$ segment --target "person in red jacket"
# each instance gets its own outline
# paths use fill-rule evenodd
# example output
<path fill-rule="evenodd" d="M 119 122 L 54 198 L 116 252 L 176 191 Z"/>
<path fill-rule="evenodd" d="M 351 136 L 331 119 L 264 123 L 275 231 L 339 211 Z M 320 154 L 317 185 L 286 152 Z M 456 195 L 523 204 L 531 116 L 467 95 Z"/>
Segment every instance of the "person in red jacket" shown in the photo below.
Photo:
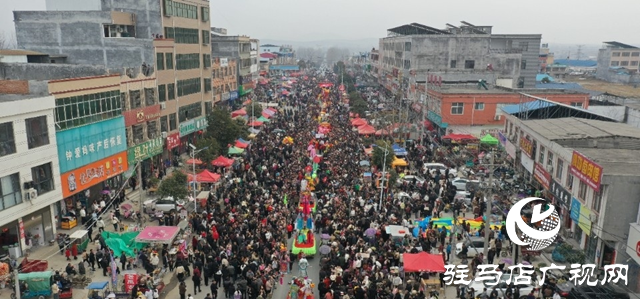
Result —
<path fill-rule="evenodd" d="M 289 239 L 292 237 L 293 227 L 293 226 L 290 222 L 287 226 L 288 237 Z"/>

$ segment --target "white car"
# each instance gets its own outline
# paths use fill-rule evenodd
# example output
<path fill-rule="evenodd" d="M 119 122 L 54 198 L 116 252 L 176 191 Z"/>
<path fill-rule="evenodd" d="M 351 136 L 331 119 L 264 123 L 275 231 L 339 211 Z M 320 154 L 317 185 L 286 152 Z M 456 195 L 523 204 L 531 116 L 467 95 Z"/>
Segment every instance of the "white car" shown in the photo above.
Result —
<path fill-rule="evenodd" d="M 471 181 L 470 180 L 463 178 L 457 178 L 452 181 L 452 185 L 454 185 L 458 191 L 466 191 L 467 189 L 467 183 Z"/>
<path fill-rule="evenodd" d="M 407 184 L 412 185 L 420 186 L 425 183 L 426 180 L 424 178 L 417 176 L 411 175 L 407 175 L 402 178 L 399 178 L 397 182 L 399 186 L 400 185 L 401 185 L 405 182 L 407 182 Z"/>
<path fill-rule="evenodd" d="M 152 201 L 149 208 L 154 209 L 157 211 L 161 211 L 165 213 L 178 212 L 185 208 L 185 202 L 181 200 L 176 200 L 172 197 L 166 197 L 158 199 Z"/>
<path fill-rule="evenodd" d="M 506 298 L 505 291 L 506 293 L 508 285 L 507 283 L 510 279 L 511 274 L 506 273 L 501 275 L 500 280 L 496 285 L 495 283 L 495 279 L 484 281 L 472 281 L 468 287 L 475 290 L 476 295 L 481 295 L 485 287 L 487 289 L 485 293 L 488 297 L 494 289 L 498 292 L 498 298 Z M 521 298 L 525 297 L 534 289 L 533 282 L 532 284 L 528 285 L 517 284 L 520 292 Z"/>
<path fill-rule="evenodd" d="M 455 250 L 456 256 L 460 254 L 462 252 L 463 244 L 467 244 L 467 257 L 474 257 L 480 253 L 484 252 L 484 238 L 480 237 L 472 237 L 468 239 L 470 240 L 465 240 L 462 242 L 456 244 L 456 246 Z"/>
<path fill-rule="evenodd" d="M 433 174 L 433 173 L 438 170 L 439 170 L 442 175 L 444 175 L 448 167 L 441 163 L 426 163 L 423 165 L 423 169 L 428 170 L 430 171 L 428 172 Z M 449 177 L 453 178 L 457 176 L 457 170 L 454 168 L 449 168 Z"/>

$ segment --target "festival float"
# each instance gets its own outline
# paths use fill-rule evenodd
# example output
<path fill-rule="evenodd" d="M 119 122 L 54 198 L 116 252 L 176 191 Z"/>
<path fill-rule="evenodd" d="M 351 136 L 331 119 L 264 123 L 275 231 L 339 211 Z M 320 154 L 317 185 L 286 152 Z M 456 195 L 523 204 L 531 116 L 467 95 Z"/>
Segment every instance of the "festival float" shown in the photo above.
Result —
<path fill-rule="evenodd" d="M 306 278 L 298 278 L 294 277 L 290 283 L 291 285 L 290 290 L 287 296 L 287 299 L 314 299 L 314 294 L 313 289 L 314 291 L 315 285 L 311 279 Z"/>
<path fill-rule="evenodd" d="M 305 256 L 310 257 L 315 256 L 317 249 L 316 239 L 314 233 L 314 227 L 311 204 L 311 196 L 309 191 L 305 191 L 301 197 L 299 205 L 301 209 L 298 214 L 295 224 L 295 228 L 297 232 L 292 245 L 292 253 L 296 254 L 303 253 Z"/>

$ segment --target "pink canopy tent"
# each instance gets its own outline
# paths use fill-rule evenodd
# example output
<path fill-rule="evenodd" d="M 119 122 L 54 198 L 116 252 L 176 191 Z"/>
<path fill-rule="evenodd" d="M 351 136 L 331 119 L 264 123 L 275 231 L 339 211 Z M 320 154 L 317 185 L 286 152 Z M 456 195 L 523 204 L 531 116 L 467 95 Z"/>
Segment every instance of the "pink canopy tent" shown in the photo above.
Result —
<path fill-rule="evenodd" d="M 246 108 L 241 108 L 241 109 L 231 112 L 231 117 L 234 118 L 238 116 L 242 116 L 247 115 L 247 113 L 245 109 Z"/>
<path fill-rule="evenodd" d="M 263 110 L 261 113 L 262 116 L 268 119 L 269 118 L 274 114 L 268 114 L 270 113 L 266 112 L 266 110 Z"/>
<path fill-rule="evenodd" d="M 450 139 L 456 141 L 469 140 L 471 141 L 479 139 L 470 134 L 448 134 L 444 136 L 443 135 L 441 139 Z"/>
<path fill-rule="evenodd" d="M 257 121 L 250 121 L 252 122 L 248 123 L 248 126 L 255 127 L 260 126 L 264 123 L 263 122 Z"/>
<path fill-rule="evenodd" d="M 234 159 L 223 157 L 225 156 L 219 156 L 219 157 L 212 161 L 211 163 L 213 166 L 220 167 L 228 167 L 232 165 L 235 161 Z"/>
<path fill-rule="evenodd" d="M 357 127 L 361 126 L 366 125 L 368 124 L 367 120 L 360 118 L 358 118 L 353 120 L 352 119 L 351 123 L 353 126 L 357 126 Z"/>
<path fill-rule="evenodd" d="M 190 159 L 186 161 L 187 164 L 192 165 L 192 164 L 201 165 L 202 163 L 203 162 L 199 159 Z"/>
<path fill-rule="evenodd" d="M 168 244 L 172 244 L 173 240 L 178 234 L 180 229 L 176 226 L 146 226 L 140 233 L 136 238 L 136 241 L 143 243 Z"/>
<path fill-rule="evenodd" d="M 424 252 L 420 252 L 415 254 L 405 253 L 403 254 L 404 268 L 405 273 L 414 272 L 445 272 L 444 262 L 442 254 L 431 254 Z"/>
<path fill-rule="evenodd" d="M 277 111 L 278 113 L 277 109 L 271 107 L 269 108 L 268 108 L 265 110 L 273 112 L 275 114 Z"/>
<path fill-rule="evenodd" d="M 362 135 L 376 134 L 374 133 L 376 132 L 375 128 L 369 125 L 363 125 L 359 127 L 358 128 L 358 133 Z"/>

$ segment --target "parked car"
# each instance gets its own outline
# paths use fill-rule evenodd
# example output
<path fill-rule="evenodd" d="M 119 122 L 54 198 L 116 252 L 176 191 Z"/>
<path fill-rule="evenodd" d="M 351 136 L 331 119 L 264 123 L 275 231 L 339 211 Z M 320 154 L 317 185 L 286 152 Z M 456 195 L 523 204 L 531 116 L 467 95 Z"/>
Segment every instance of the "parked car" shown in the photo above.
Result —
<path fill-rule="evenodd" d="M 467 244 L 467 257 L 474 257 L 480 253 L 482 253 L 484 249 L 484 238 L 480 237 L 472 237 L 467 240 L 465 240 L 456 244 L 455 252 L 457 257 L 460 253 L 461 253 L 463 248 L 463 244 Z"/>
<path fill-rule="evenodd" d="M 441 163 L 426 163 L 423 165 L 423 169 L 427 170 L 431 173 L 435 173 L 434 172 L 439 170 L 442 175 L 444 175 L 446 171 L 446 169 L 449 169 L 449 177 L 453 178 L 457 176 L 457 170 L 454 168 L 449 168 L 443 164 Z"/>
<path fill-rule="evenodd" d="M 164 198 L 156 199 L 151 202 L 150 207 L 151 209 L 155 209 L 157 211 L 161 211 L 165 213 L 175 212 L 179 212 L 181 210 L 185 208 L 185 202 L 181 200 L 176 200 L 172 197 L 166 197 Z"/>
<path fill-rule="evenodd" d="M 604 298 L 625 299 L 629 299 L 630 297 L 627 291 L 620 287 L 611 284 L 605 285 L 589 286 L 585 284 L 584 285 L 576 286 L 570 282 L 565 282 L 557 285 L 557 291 L 563 298 L 570 299 L 597 299 Z"/>
<path fill-rule="evenodd" d="M 410 185 L 421 185 L 427 181 L 423 178 L 418 176 L 412 175 L 407 175 L 402 178 L 400 178 L 397 180 L 397 184 L 400 185 L 401 185 L 405 182 Z"/>
<path fill-rule="evenodd" d="M 472 281 L 468 286 L 476 291 L 476 295 L 481 295 L 485 287 L 487 290 L 485 293 L 488 297 L 494 289 L 498 292 L 498 297 L 505 297 L 505 293 L 508 286 L 507 281 L 510 281 L 510 274 L 502 274 L 497 285 L 495 279 L 484 281 Z M 526 297 L 535 287 L 533 284 L 531 285 L 518 285 L 520 292 L 521 298 Z"/>

